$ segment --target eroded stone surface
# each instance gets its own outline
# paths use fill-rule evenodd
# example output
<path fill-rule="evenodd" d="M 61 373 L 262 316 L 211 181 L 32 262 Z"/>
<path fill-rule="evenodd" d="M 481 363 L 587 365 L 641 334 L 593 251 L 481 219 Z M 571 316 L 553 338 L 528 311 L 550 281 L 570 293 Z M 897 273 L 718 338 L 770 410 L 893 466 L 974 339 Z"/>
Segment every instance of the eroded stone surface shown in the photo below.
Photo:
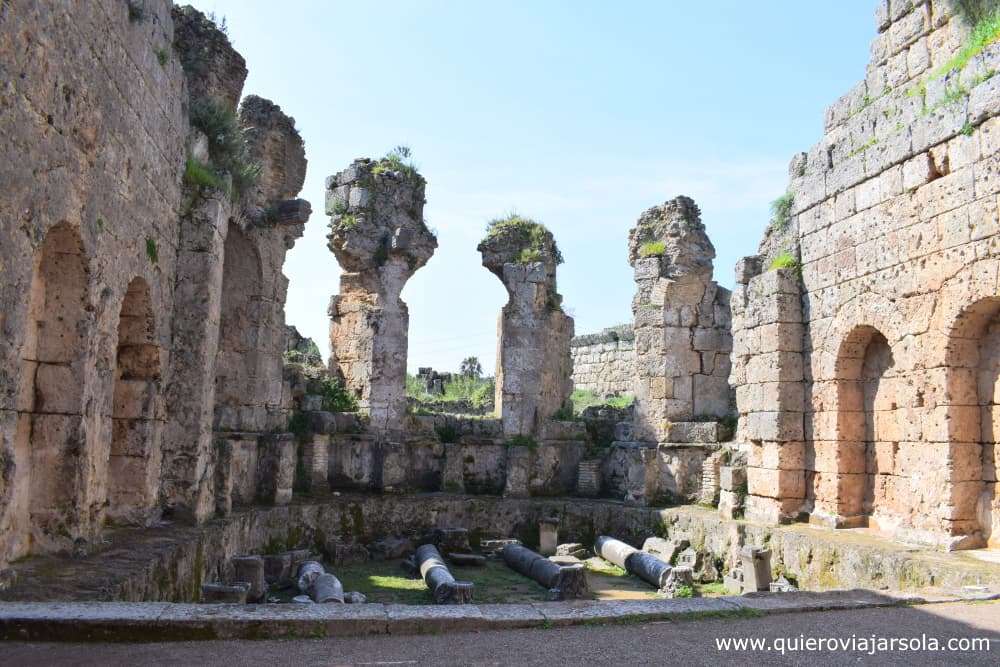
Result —
<path fill-rule="evenodd" d="M 340 293 L 332 298 L 329 307 L 332 355 L 329 368 L 343 379 L 348 389 L 356 395 L 361 410 L 371 417 L 372 427 L 380 431 L 396 430 L 406 408 L 404 391 L 407 353 L 408 311 L 399 294 L 407 280 L 429 260 L 437 246 L 437 241 L 423 220 L 424 180 L 414 169 L 386 160 L 358 159 L 342 172 L 328 179 L 326 211 L 331 218 L 329 246 L 343 269 Z"/>

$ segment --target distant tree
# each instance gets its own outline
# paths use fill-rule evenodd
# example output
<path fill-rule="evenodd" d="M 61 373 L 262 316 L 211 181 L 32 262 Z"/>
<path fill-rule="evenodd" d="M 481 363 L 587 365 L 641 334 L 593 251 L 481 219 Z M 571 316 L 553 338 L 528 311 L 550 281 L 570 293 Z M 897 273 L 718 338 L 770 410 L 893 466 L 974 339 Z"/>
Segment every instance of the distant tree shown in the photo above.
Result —
<path fill-rule="evenodd" d="M 482 375 L 482 367 L 477 357 L 472 356 L 462 360 L 460 368 L 460 374 L 465 377 L 475 378 L 479 379 Z"/>

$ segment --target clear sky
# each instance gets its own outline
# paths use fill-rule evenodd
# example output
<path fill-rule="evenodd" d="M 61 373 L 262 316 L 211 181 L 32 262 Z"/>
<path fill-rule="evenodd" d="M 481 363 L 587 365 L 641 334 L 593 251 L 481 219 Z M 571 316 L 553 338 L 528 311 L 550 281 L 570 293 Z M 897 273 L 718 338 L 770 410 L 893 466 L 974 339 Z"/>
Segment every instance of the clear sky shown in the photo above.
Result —
<path fill-rule="evenodd" d="M 303 237 L 288 254 L 284 270 L 289 279 L 287 319 L 328 353 L 327 301 L 338 289 L 340 268 L 325 244 L 324 179 L 359 157 L 379 157 L 397 144 L 409 145 L 427 184 L 425 218 L 438 235 L 439 251 L 410 281 L 402 294 L 410 313 L 409 365 L 456 371 L 461 358 L 475 354 L 491 372 L 496 354 L 496 318 L 507 296 L 500 282 L 481 265 L 476 246 L 489 219 L 514 210 L 550 227 L 566 259 L 557 276 L 567 311 L 575 317 L 578 335 L 630 320 L 633 283 L 626 257 L 626 233 L 644 210 L 682 193 L 695 198 L 717 252 L 715 279 L 731 288 L 736 259 L 754 253 L 768 218 L 768 203 L 785 191 L 789 158 L 820 140 L 824 109 L 863 77 L 873 34 L 875 0 L 744 0 L 617 2 L 536 0 L 507 2 L 431 1 L 192 0 L 196 7 L 226 19 L 230 39 L 247 60 L 249 73 L 244 91 L 272 99 L 294 118 L 304 139 L 309 166 L 302 196 L 314 205 Z"/>

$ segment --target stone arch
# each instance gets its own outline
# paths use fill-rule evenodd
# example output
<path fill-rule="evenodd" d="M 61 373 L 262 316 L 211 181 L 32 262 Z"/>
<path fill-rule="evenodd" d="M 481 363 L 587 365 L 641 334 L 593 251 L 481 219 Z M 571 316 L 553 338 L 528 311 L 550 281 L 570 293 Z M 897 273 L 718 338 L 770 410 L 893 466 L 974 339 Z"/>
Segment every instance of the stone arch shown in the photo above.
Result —
<path fill-rule="evenodd" d="M 122 302 L 119 318 L 113 397 L 112 438 L 108 463 L 108 507 L 106 516 L 109 521 L 121 524 L 141 524 L 148 520 L 157 496 L 160 465 L 160 437 L 162 429 L 162 418 L 158 407 L 161 375 L 161 350 L 155 339 L 155 322 L 149 287 L 144 278 L 136 277 L 129 284 Z"/>
<path fill-rule="evenodd" d="M 947 404 L 946 411 L 948 468 L 951 472 L 949 501 L 944 520 L 950 523 L 952 535 L 969 535 L 968 546 L 985 543 L 991 548 L 1000 548 L 1000 486 L 997 481 L 997 464 L 1000 436 L 1000 296 L 988 296 L 977 300 L 960 311 L 949 330 L 944 360 L 947 371 L 943 401 Z"/>
<path fill-rule="evenodd" d="M 260 256 L 253 242 L 237 225 L 231 223 L 225 240 L 218 349 L 216 359 L 215 404 L 215 427 L 219 430 L 261 430 L 264 426 L 254 415 L 260 401 L 260 385 L 263 379 L 258 372 L 261 356 L 261 334 L 265 304 L 263 294 L 263 268 Z"/>
<path fill-rule="evenodd" d="M 834 369 L 837 395 L 836 434 L 831 453 L 834 457 L 836 504 L 844 525 L 869 525 L 881 514 L 888 513 L 887 499 L 892 495 L 893 460 L 898 444 L 891 425 L 896 407 L 891 383 L 895 361 L 888 341 L 881 331 L 870 325 L 859 325 L 850 331 L 840 344 Z"/>
<path fill-rule="evenodd" d="M 15 445 L 15 470 L 12 526 L 16 541 L 9 552 L 12 557 L 64 546 L 76 534 L 78 526 L 77 506 L 81 461 L 85 446 L 83 407 L 84 368 L 86 346 L 88 265 L 78 230 L 67 223 L 60 223 L 49 230 L 35 255 L 24 339 L 20 352 Z"/>

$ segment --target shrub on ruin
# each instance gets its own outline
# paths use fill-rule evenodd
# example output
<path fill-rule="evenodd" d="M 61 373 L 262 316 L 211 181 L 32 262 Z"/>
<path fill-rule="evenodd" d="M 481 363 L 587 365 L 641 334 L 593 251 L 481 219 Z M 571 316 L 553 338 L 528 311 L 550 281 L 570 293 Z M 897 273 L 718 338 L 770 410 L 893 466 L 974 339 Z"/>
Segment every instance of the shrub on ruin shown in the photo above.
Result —
<path fill-rule="evenodd" d="M 516 260 L 520 263 L 530 263 L 542 260 L 549 250 L 547 241 L 551 241 L 551 253 L 557 265 L 563 263 L 563 257 L 549 231 L 543 224 L 515 213 L 511 213 L 505 217 L 491 220 L 487 225 L 485 242 L 496 241 L 502 241 L 521 249 Z"/>
<path fill-rule="evenodd" d="M 788 269 L 795 269 L 799 267 L 799 263 L 793 254 L 789 251 L 786 250 L 779 253 L 770 263 L 769 270 Z"/>
<path fill-rule="evenodd" d="M 662 256 L 666 251 L 666 244 L 662 241 L 655 241 L 642 244 L 639 249 L 639 255 L 641 258 L 645 258 L 657 256 Z"/>
<path fill-rule="evenodd" d="M 390 172 L 399 172 L 410 178 L 421 178 L 417 171 L 417 167 L 414 162 L 410 160 L 412 153 L 411 149 L 404 145 L 399 145 L 390 151 L 384 156 L 378 160 L 372 169 L 372 175 L 379 175 Z"/>
<path fill-rule="evenodd" d="M 235 112 L 220 101 L 210 98 L 195 100 L 191 105 L 189 116 L 191 126 L 203 132 L 207 136 L 211 167 L 220 181 L 224 183 L 223 174 L 230 174 L 232 182 L 232 195 L 237 196 L 247 191 L 258 182 L 261 172 L 261 165 L 252 159 L 243 129 L 240 125 Z"/>
<path fill-rule="evenodd" d="M 326 378 L 323 382 L 321 393 L 323 397 L 323 406 L 326 411 L 333 412 L 356 412 L 358 409 L 357 401 L 355 397 L 343 384 L 340 380 L 333 378 Z"/>
<path fill-rule="evenodd" d="M 788 227 L 794 202 L 794 193 L 787 192 L 771 202 L 771 224 L 772 228 L 778 231 L 782 231 Z"/>
<path fill-rule="evenodd" d="M 447 444 L 458 442 L 459 434 L 456 428 L 452 424 L 446 423 L 445 424 L 433 427 L 440 442 Z"/>

